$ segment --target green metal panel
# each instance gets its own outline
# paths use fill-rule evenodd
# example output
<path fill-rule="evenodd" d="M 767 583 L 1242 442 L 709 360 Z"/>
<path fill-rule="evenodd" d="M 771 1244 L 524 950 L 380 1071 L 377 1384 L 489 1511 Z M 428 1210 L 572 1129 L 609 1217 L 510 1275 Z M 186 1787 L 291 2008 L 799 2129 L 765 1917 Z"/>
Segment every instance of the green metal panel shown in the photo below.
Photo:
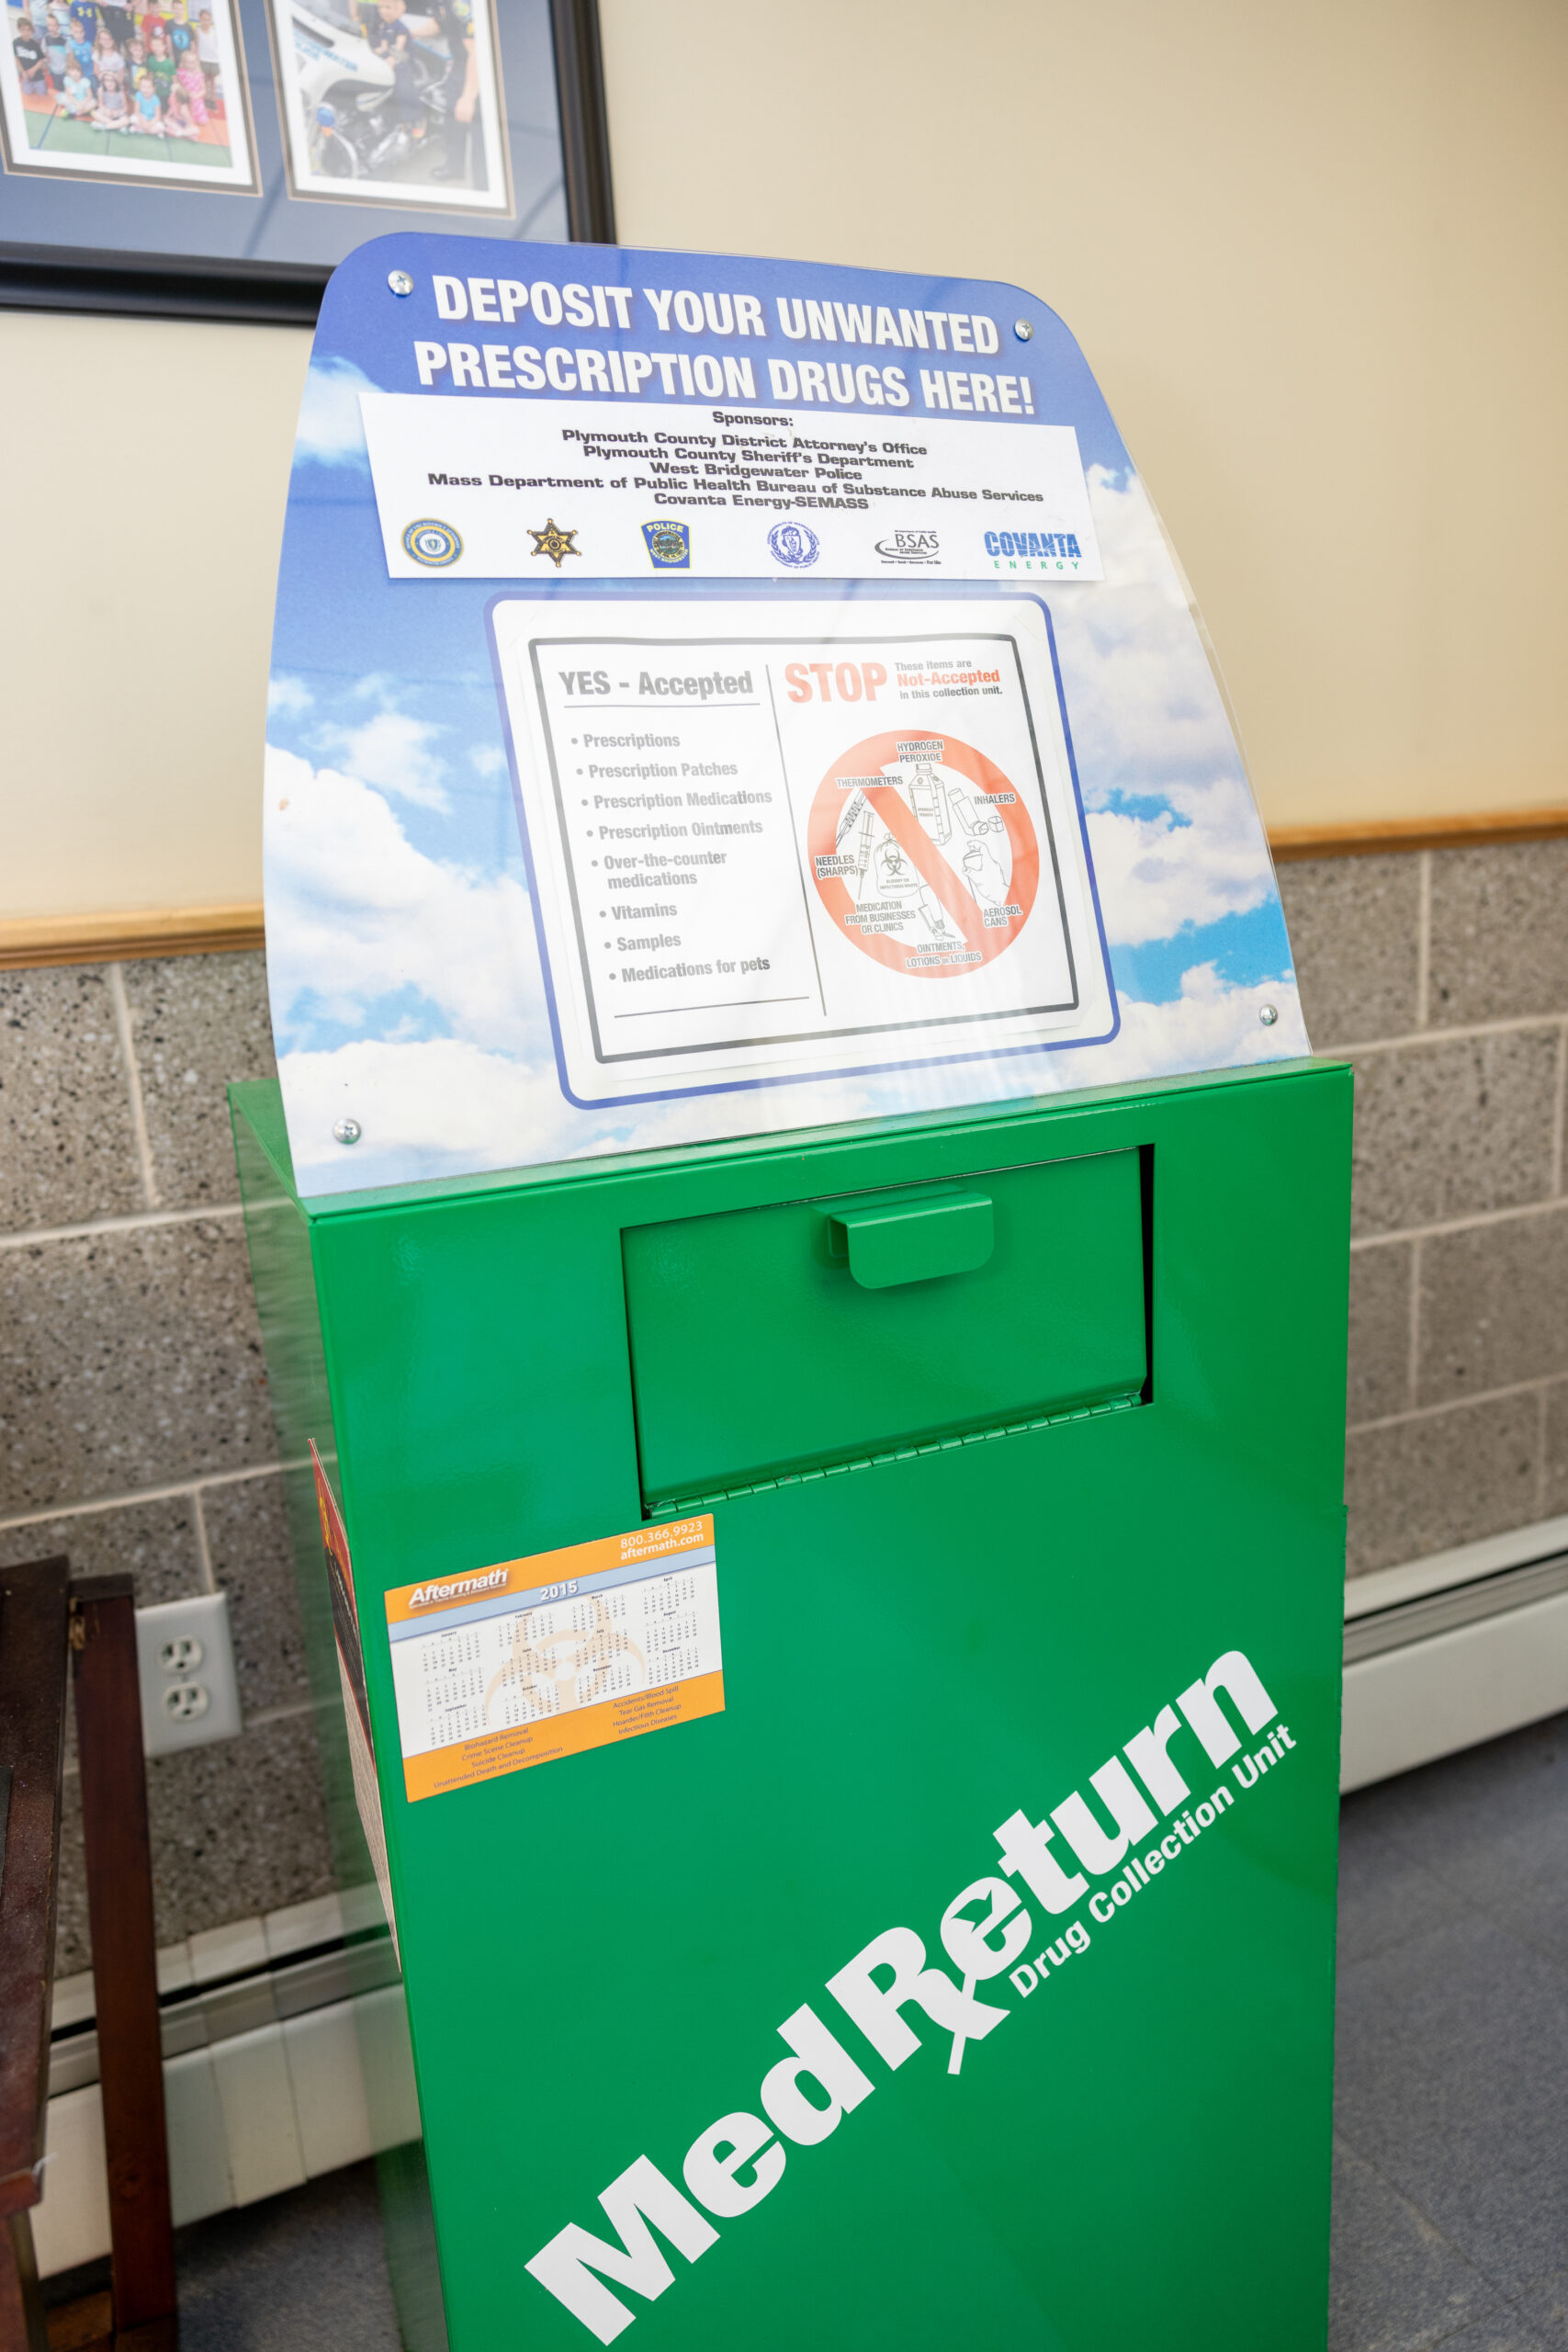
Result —
<path fill-rule="evenodd" d="M 718 2119 L 758 2105 L 784 2020 L 808 2003 L 874 2086 L 818 2145 L 790 2144 L 778 2183 L 692 2261 L 664 2239 L 671 2280 L 656 2300 L 615 2289 L 648 2346 L 943 2346 L 1001 2339 L 1081 2352 L 1321 2347 L 1325 2322 L 1350 1076 L 1307 1063 L 987 1114 L 551 1171 L 334 1208 L 308 1219 L 326 1374 L 356 1577 L 452 2352 L 595 2340 L 524 2267 L 569 2222 L 616 2246 L 599 2193 L 644 2154 L 682 2195 L 684 2154 Z M 1101 1202 L 1071 1250 L 1052 1257 L 1047 1219 L 1024 1234 L 1037 1365 L 1061 1342 L 1118 1367 L 1116 1397 L 1057 1386 L 996 1378 L 991 1422 L 942 1409 L 904 1418 L 944 1433 L 854 1454 L 854 1385 L 830 1359 L 841 1327 L 800 1311 L 769 1404 L 736 1392 L 730 1428 L 704 1349 L 716 1301 L 739 1331 L 745 1306 L 707 1287 L 692 1329 L 662 1329 L 663 1374 L 704 1397 L 689 1458 L 719 1461 L 727 1494 L 713 1505 L 725 1652 L 724 1713 L 411 1805 L 404 1797 L 381 1590 L 637 1527 L 646 1510 L 637 1441 L 651 1359 L 627 1346 L 627 1271 L 647 1267 L 649 1228 L 753 1224 L 760 1295 L 820 1262 L 773 1248 L 806 1204 L 944 1184 L 1005 1200 L 1039 1172 L 1109 1164 L 1134 1170 L 1134 1217 Z M 945 1906 L 1001 1865 L 994 1831 L 1020 1809 L 1039 1823 L 1228 1652 L 1250 1659 L 1293 1746 L 1249 1737 L 1240 1780 L 1179 1728 L 1169 1743 L 1197 1803 L 1223 1785 L 1234 1802 L 1174 1859 L 1133 1894 L 1120 1868 L 1058 1918 L 1033 1910 L 1032 1954 L 1074 1923 L 1089 1939 L 1026 1995 L 1003 1973 L 976 1989 L 1007 2016 L 949 2072 L 950 2038 L 916 2007 L 904 2012 L 923 2045 L 895 2068 L 834 2001 L 828 1980 L 890 1928 L 912 1928 L 940 1968 Z M 818 1467 L 757 1476 L 799 1445 L 789 1389 L 808 1373 L 839 1399 Z M 987 1263 L 930 1283 L 928 1301 L 991 1280 Z M 237 1089 L 241 1126 L 265 1127 L 265 1101 Z M 855 1304 L 897 1306 L 897 1284 Z"/>
<path fill-rule="evenodd" d="M 1130 1150 L 1023 1168 L 998 1168 L 963 1188 L 941 1185 L 712 1214 L 632 1227 L 624 1236 L 626 1295 L 643 1487 L 649 1499 L 671 1505 L 786 1469 L 845 1460 L 940 1432 L 998 1425 L 1067 1404 L 1135 1396 L 1145 1381 L 1145 1272 L 1138 1152 Z"/>

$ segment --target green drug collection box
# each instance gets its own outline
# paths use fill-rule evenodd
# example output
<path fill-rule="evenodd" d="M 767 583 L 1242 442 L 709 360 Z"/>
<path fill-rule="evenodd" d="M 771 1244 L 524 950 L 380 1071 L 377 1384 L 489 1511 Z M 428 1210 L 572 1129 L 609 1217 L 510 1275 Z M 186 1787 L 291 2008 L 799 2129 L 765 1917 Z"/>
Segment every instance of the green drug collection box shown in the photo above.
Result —
<path fill-rule="evenodd" d="M 280 592 L 268 773 L 268 951 L 281 1082 L 232 1090 L 235 1138 L 344 1884 L 378 1883 L 400 1969 L 423 2139 L 382 2159 L 394 2281 L 412 2352 L 634 2342 L 698 2348 L 1024 2344 L 1063 2352 L 1312 2352 L 1325 2342 L 1331 2102 L 1350 1073 L 1310 1057 L 1263 835 L 1184 594 L 1081 357 L 1054 314 L 1018 289 L 818 270 L 906 355 L 857 362 L 824 489 L 751 519 L 752 486 L 821 439 L 788 265 L 577 249 L 513 246 L 398 236 L 361 249 L 329 288 L 297 454 Z M 707 320 L 763 322 L 723 413 L 633 363 L 661 270 Z M 593 298 L 595 271 L 624 291 L 599 306 L 602 366 L 474 362 L 452 321 Z M 974 368 L 933 372 L 911 345 L 935 315 Z M 567 435 L 576 504 L 525 491 Z M 976 503 L 973 531 L 930 521 L 942 486 Z M 364 426 L 321 428 L 352 374 Z M 622 492 L 662 519 L 615 539 Z M 634 492 L 628 446 L 670 452 Z M 900 449 L 941 479 L 872 475 Z M 582 536 L 587 582 L 556 581 Z M 484 451 L 513 451 L 492 499 Z"/>
<path fill-rule="evenodd" d="M 1308 1065 L 853 1137 L 832 1134 L 457 1187 L 442 1197 L 299 1207 L 273 1091 L 235 1089 L 236 1129 L 281 1442 L 334 1453 L 362 1609 L 366 1669 L 450 2343 L 456 2347 L 607 2341 L 628 2322 L 671 2345 L 942 2344 L 1008 2332 L 1070 2347 L 1320 2346 L 1325 2302 L 1336 1863 L 1348 1072 Z M 379 1593 L 491 1563 L 672 1524 L 687 1558 L 716 1560 L 723 1710 L 410 1803 Z"/>

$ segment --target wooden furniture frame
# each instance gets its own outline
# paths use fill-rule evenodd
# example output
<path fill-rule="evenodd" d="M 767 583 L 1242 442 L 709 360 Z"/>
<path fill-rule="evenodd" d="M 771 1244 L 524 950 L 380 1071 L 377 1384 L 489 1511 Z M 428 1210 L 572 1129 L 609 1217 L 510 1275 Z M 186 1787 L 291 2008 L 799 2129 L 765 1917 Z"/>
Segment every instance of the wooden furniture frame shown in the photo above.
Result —
<path fill-rule="evenodd" d="M 123 1576 L 71 1580 L 67 1558 L 58 1555 L 0 1572 L 0 2352 L 173 2352 L 177 2341 L 173 2236 L 163 2084 L 150 1845 L 131 1578 Z M 67 1662 L 73 1682 L 112 2245 L 110 2290 L 46 2317 L 33 2256 L 29 2213 L 43 2193 L 53 1959 L 58 1894 Z"/>

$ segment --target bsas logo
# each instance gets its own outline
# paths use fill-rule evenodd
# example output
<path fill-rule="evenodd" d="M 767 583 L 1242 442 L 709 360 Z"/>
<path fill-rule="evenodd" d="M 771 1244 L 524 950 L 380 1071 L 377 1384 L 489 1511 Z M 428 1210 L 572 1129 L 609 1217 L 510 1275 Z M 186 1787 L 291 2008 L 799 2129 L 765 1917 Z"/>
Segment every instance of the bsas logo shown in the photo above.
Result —
<path fill-rule="evenodd" d="M 874 550 L 886 563 L 929 565 L 940 562 L 939 534 L 931 529 L 898 529 L 874 544 Z"/>

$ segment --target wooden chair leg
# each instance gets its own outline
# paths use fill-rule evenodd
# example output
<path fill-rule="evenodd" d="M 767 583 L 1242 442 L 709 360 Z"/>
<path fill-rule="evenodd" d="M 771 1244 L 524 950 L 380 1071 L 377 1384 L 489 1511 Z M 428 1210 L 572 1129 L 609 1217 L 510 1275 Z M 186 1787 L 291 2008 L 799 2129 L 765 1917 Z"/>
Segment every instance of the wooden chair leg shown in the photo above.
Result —
<path fill-rule="evenodd" d="M 50 2352 L 34 2256 L 29 2213 L 24 2209 L 0 2220 L 0 2352 Z"/>
<path fill-rule="evenodd" d="M 28 2211 L 41 2194 L 46 2116 L 53 1948 L 55 1936 L 65 1688 L 68 1560 L 56 1555 L 0 1571 L 0 2352 L 43 2352 L 46 2342 Z"/>
<path fill-rule="evenodd" d="M 164 2093 L 150 1844 L 131 1579 L 113 1577 L 73 1580 L 71 1589 L 71 1634 L 112 2246 L 112 2284 L 116 2346 L 129 2352 L 164 2352 L 176 2343 L 175 2265 Z"/>

